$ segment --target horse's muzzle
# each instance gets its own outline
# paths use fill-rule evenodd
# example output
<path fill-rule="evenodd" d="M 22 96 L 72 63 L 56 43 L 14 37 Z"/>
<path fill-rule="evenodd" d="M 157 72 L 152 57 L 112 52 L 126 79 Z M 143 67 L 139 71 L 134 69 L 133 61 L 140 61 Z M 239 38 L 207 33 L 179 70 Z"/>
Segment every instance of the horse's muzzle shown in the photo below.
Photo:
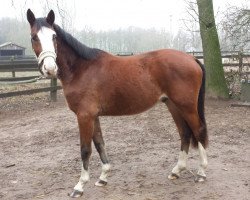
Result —
<path fill-rule="evenodd" d="M 44 61 L 41 62 L 38 66 L 39 66 L 39 70 L 41 73 L 42 74 L 46 77 L 49 78 L 53 78 L 57 77 L 58 68 L 56 63 L 54 61 L 52 62 L 48 62 L 48 60 L 47 60 L 48 58 L 45 58 Z"/>
<path fill-rule="evenodd" d="M 58 67 L 56 63 L 56 53 L 47 51 L 49 52 L 43 51 L 45 52 L 41 52 L 38 58 L 38 64 L 40 72 L 46 77 L 50 78 L 57 77 Z"/>

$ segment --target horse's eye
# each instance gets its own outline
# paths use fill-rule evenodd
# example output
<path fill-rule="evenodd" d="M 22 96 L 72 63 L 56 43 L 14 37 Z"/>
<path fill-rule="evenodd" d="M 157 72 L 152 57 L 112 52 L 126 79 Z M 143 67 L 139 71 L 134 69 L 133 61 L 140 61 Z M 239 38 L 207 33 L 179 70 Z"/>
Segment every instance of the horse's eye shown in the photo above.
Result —
<path fill-rule="evenodd" d="M 39 39 L 37 35 L 33 35 L 31 38 L 32 41 L 39 41 Z"/>
<path fill-rule="evenodd" d="M 54 41 L 57 37 L 56 34 L 53 34 L 52 38 L 53 38 Z"/>

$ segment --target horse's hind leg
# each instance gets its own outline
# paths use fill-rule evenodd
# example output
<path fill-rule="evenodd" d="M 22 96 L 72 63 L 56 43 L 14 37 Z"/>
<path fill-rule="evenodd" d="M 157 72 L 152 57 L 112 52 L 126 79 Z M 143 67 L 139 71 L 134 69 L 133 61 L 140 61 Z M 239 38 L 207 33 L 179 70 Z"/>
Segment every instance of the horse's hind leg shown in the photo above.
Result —
<path fill-rule="evenodd" d="M 200 161 L 198 170 L 197 175 L 195 179 L 196 182 L 201 182 L 205 181 L 206 177 L 205 170 L 208 164 L 206 152 L 205 147 L 206 147 L 207 139 L 206 129 L 206 125 L 202 124 L 199 117 L 198 113 L 193 111 L 194 112 L 188 112 L 184 113 L 184 116 L 189 126 L 192 130 L 193 135 L 192 138 L 192 142 L 194 146 L 194 147 L 198 147 L 199 154 L 200 158 Z"/>
<path fill-rule="evenodd" d="M 107 179 L 108 173 L 110 170 L 110 165 L 107 156 L 105 148 L 105 146 L 104 142 L 100 125 L 99 119 L 98 117 L 95 121 L 95 125 L 93 138 L 94 144 L 98 153 L 99 153 L 101 161 L 102 161 L 102 172 L 100 176 L 98 181 L 94 184 L 97 186 L 105 186 L 107 183 Z"/>
<path fill-rule="evenodd" d="M 173 179 L 179 178 L 181 172 L 186 169 L 187 161 L 187 157 L 189 149 L 191 136 L 192 132 L 186 122 L 182 116 L 180 112 L 173 102 L 169 99 L 166 103 L 171 114 L 175 122 L 178 129 L 181 140 L 181 152 L 180 150 L 178 161 L 176 165 L 173 169 L 171 173 L 168 177 L 168 178 L 172 180 Z"/>

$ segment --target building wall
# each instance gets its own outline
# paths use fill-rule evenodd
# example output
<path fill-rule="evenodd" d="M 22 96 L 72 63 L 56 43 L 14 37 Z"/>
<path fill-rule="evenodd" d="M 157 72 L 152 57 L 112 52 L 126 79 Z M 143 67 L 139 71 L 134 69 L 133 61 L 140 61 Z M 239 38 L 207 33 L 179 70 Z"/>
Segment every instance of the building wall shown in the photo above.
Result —
<path fill-rule="evenodd" d="M 0 56 L 16 56 L 16 55 L 18 56 L 25 55 L 25 48 L 15 44 L 11 43 L 4 43 L 6 44 L 0 45 Z"/>
<path fill-rule="evenodd" d="M 0 50 L 0 56 L 19 56 L 24 55 L 24 51 L 22 49 L 18 49 L 16 50 Z"/>

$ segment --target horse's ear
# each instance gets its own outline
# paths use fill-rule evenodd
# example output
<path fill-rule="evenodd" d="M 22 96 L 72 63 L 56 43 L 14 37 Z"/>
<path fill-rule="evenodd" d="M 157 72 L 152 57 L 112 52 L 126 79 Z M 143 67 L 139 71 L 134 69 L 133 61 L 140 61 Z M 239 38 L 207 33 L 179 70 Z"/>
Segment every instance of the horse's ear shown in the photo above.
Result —
<path fill-rule="evenodd" d="M 55 15 L 53 10 L 50 10 L 50 11 L 47 16 L 46 21 L 52 26 L 54 22 L 55 18 Z"/>
<path fill-rule="evenodd" d="M 27 11 L 27 19 L 31 26 L 33 26 L 34 23 L 36 19 L 34 14 L 29 8 Z"/>

